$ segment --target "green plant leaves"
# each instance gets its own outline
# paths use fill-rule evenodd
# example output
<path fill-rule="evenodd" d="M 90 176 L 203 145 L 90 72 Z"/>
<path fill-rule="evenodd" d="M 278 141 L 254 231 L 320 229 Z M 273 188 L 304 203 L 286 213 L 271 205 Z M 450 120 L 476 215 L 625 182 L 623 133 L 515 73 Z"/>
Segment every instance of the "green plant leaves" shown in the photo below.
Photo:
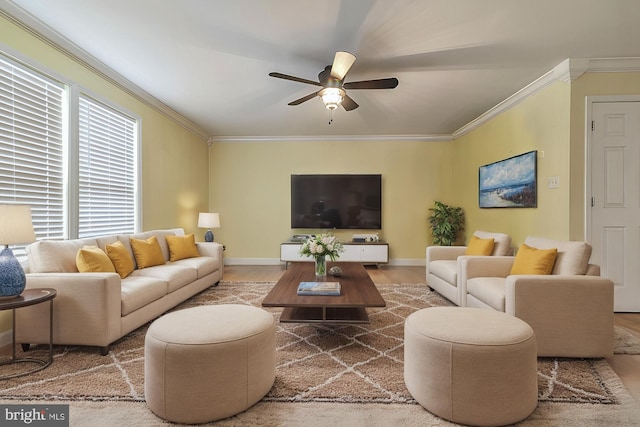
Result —
<path fill-rule="evenodd" d="M 431 214 L 428 219 L 431 227 L 433 238 L 433 244 L 443 246 L 451 246 L 456 242 L 458 233 L 464 229 L 464 213 L 461 207 L 451 206 L 435 200 L 433 208 L 430 208 Z"/>

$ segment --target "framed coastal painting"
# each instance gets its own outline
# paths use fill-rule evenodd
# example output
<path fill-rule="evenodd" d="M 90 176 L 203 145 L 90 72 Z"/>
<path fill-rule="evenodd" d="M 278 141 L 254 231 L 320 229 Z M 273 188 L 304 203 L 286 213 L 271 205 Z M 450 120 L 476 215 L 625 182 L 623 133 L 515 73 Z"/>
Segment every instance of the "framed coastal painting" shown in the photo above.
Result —
<path fill-rule="evenodd" d="M 479 208 L 537 208 L 537 151 L 532 151 L 479 167 Z"/>

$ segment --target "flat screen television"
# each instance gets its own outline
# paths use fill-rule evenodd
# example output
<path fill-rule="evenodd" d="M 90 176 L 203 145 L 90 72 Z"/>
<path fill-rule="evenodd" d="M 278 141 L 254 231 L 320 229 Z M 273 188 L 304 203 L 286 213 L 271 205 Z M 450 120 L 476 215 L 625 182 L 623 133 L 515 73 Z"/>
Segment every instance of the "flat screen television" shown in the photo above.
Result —
<path fill-rule="evenodd" d="M 321 175 L 291 175 L 291 228 L 336 229 L 373 229 L 380 230 L 382 223 L 382 178 L 380 174 L 329 174 Z"/>

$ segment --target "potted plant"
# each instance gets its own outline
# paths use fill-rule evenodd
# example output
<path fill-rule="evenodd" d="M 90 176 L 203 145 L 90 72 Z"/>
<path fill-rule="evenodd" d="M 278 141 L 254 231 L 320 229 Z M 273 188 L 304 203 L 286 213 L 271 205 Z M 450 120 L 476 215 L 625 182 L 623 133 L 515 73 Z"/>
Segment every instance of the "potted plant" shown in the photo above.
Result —
<path fill-rule="evenodd" d="M 448 205 L 439 201 L 435 201 L 434 207 L 429 209 L 432 212 L 428 219 L 431 227 L 433 238 L 433 244 L 441 246 L 452 246 L 457 240 L 458 235 L 460 231 L 464 230 L 464 214 L 462 208 Z"/>

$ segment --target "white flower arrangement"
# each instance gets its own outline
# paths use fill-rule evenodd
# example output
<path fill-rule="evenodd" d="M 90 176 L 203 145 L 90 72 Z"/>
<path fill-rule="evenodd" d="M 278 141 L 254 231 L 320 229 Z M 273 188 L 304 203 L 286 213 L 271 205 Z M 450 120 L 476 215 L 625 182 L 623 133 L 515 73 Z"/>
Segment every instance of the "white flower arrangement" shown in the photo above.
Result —
<path fill-rule="evenodd" d="M 300 249 L 300 254 L 306 256 L 311 256 L 315 258 L 328 256 L 334 262 L 344 250 L 342 243 L 338 241 L 336 237 L 329 234 L 317 234 L 307 239 Z"/>

